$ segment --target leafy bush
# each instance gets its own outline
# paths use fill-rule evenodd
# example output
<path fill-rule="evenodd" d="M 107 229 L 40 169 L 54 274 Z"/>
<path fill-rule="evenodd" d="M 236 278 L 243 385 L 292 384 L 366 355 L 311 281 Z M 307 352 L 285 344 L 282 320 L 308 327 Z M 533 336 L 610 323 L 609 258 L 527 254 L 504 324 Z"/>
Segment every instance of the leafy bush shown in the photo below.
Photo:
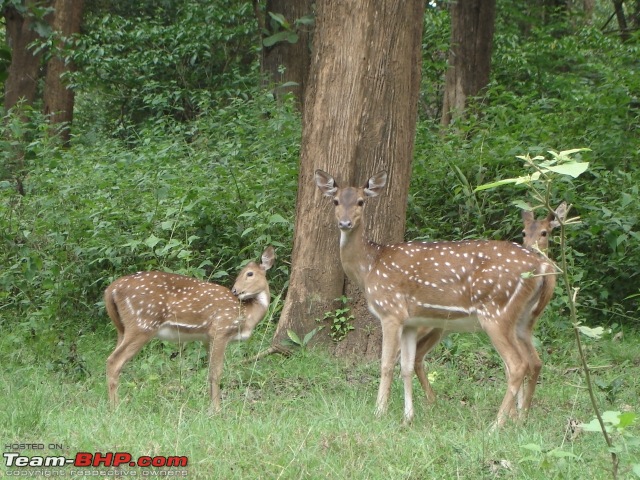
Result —
<path fill-rule="evenodd" d="M 258 28 L 254 18 L 251 2 L 231 0 L 208 2 L 190 1 L 170 3 L 162 2 L 149 11 L 142 9 L 135 15 L 91 11 L 86 20 L 85 32 L 72 56 L 79 68 L 73 76 L 73 87 L 90 95 L 79 95 L 78 106 L 92 123 L 104 123 L 104 131 L 127 137 L 132 133 L 129 129 L 146 121 L 166 117 L 181 121 L 189 120 L 226 102 L 228 98 L 242 97 L 258 83 L 257 58 Z"/>

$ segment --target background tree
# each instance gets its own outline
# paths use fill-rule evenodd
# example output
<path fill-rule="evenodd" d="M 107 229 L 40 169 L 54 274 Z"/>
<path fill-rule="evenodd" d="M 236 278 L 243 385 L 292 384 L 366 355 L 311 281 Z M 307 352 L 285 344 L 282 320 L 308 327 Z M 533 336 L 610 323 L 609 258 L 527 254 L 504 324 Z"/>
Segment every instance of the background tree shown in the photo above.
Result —
<path fill-rule="evenodd" d="M 455 118 L 463 114 L 467 101 L 467 97 L 476 95 L 488 85 L 490 77 L 493 37 L 495 25 L 496 5 L 495 0 L 468 0 L 470 1 L 452 2 L 451 7 L 451 43 L 445 83 L 442 117 L 442 125 L 447 125 Z"/>
<path fill-rule="evenodd" d="M 54 10 L 51 23 L 54 34 L 54 49 L 48 62 L 44 90 L 44 115 L 50 115 L 49 120 L 55 131 L 59 130 L 60 136 L 64 143 L 68 143 L 70 138 L 70 124 L 73 118 L 74 98 L 74 91 L 68 87 L 68 83 L 64 78 L 65 73 L 74 69 L 73 64 L 64 45 L 70 42 L 72 35 L 79 32 L 82 19 L 84 0 L 54 0 L 53 6 Z"/>
<path fill-rule="evenodd" d="M 35 100 L 37 91 L 37 83 L 41 61 L 41 51 L 29 47 L 33 42 L 47 32 L 42 19 L 47 10 L 44 4 L 35 0 L 23 0 L 19 2 L 4 1 L 3 5 L 7 42 L 11 50 L 11 61 L 5 83 L 5 93 L 4 104 L 5 110 L 9 110 L 22 98 L 29 106 Z"/>
<path fill-rule="evenodd" d="M 276 95 L 292 92 L 296 98 L 301 112 L 303 107 L 303 103 L 311 59 L 311 39 L 313 27 L 313 2 L 309 0 L 267 0 L 264 12 L 260 11 L 259 2 L 255 2 L 256 15 L 262 34 L 262 41 L 261 68 L 267 79 L 274 85 Z M 282 87 L 283 83 L 288 86 Z"/>
<path fill-rule="evenodd" d="M 294 241 L 289 289 L 274 339 L 276 345 L 287 336 L 288 328 L 303 335 L 317 326 L 316 320 L 336 307 L 335 298 L 345 295 L 349 297 L 356 328 L 338 346 L 338 353 L 352 353 L 372 357 L 379 356 L 381 335 L 378 322 L 367 312 L 361 292 L 346 283 L 338 252 L 338 234 L 330 202 L 318 191 L 313 180 L 314 171 L 318 168 L 331 172 L 341 184 L 363 183 L 378 170 L 387 169 L 391 179 L 383 198 L 368 207 L 368 234 L 376 242 L 389 243 L 403 240 L 407 199 L 413 151 L 421 68 L 420 52 L 424 2 L 380 2 L 375 0 L 346 2 L 324 0 L 317 3 L 316 25 L 311 73 L 305 99 Z"/>

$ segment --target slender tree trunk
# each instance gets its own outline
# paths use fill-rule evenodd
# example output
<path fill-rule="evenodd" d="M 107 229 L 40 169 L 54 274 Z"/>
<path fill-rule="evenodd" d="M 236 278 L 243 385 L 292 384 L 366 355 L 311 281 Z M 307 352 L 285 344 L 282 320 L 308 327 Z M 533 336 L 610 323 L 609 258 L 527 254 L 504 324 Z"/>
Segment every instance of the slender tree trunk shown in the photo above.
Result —
<path fill-rule="evenodd" d="M 441 122 L 443 126 L 449 125 L 454 118 L 464 115 L 468 97 L 476 95 L 489 84 L 492 48 L 496 10 L 495 0 L 466 0 L 452 3 L 451 12 L 452 23 L 450 52 L 445 81 L 445 88 L 442 118 Z"/>
<path fill-rule="evenodd" d="M 8 76 L 5 82 L 5 95 L 4 104 L 5 110 L 11 109 L 22 99 L 30 106 L 36 98 L 38 74 L 40 66 L 41 54 L 35 52 L 27 47 L 39 37 L 33 27 L 33 19 L 29 12 L 29 6 L 33 4 L 33 0 L 26 0 L 21 11 L 8 3 L 4 10 L 7 40 L 12 53 L 12 60 L 8 70 Z M 20 13 L 23 9 L 28 13 Z"/>
<path fill-rule="evenodd" d="M 593 22 L 593 16 L 595 8 L 595 0 L 583 0 L 583 8 L 585 23 L 591 25 Z"/>
<path fill-rule="evenodd" d="M 613 3 L 620 33 L 621 41 L 625 42 L 629 40 L 630 36 L 627 23 L 623 5 L 623 0 L 613 0 Z"/>
<path fill-rule="evenodd" d="M 262 71 L 274 86 L 275 95 L 279 96 L 291 91 L 295 95 L 301 112 L 303 108 L 304 93 L 307 83 L 311 59 L 311 52 L 310 43 L 313 26 L 307 25 L 293 26 L 296 20 L 312 14 L 312 0 L 267 0 L 265 16 L 257 13 L 264 38 L 277 33 L 278 29 L 282 30 L 271 18 L 269 12 L 283 15 L 286 21 L 290 23 L 298 38 L 296 42 L 281 41 L 271 46 L 262 46 Z M 284 87 L 280 86 L 287 83 L 293 83 L 297 84 Z"/>
<path fill-rule="evenodd" d="M 351 314 L 355 314 L 354 330 L 335 348 L 338 355 L 354 354 L 370 358 L 379 357 L 382 337 L 379 324 L 367 311 L 362 293 L 347 283 L 339 258 L 339 234 L 330 200 L 322 196 L 314 181 L 314 171 L 319 168 L 331 173 L 340 183 L 364 183 L 371 175 L 382 169 L 389 170 L 390 182 L 383 197 L 367 205 L 368 236 L 379 243 L 403 242 L 406 209 L 414 142 L 421 69 L 421 47 L 424 1 L 318 0 L 311 71 L 305 99 L 297 207 L 290 285 L 273 343 L 280 344 L 290 328 L 301 336 L 315 328 L 325 312 L 334 310 L 338 305 L 334 300 L 345 293 L 350 299 Z M 322 336 L 326 341 L 329 331 L 327 326 Z"/>
<path fill-rule="evenodd" d="M 56 48 L 47 64 L 44 93 L 44 114 L 50 115 L 49 120 L 52 127 L 52 133 L 59 133 L 60 137 L 66 145 L 70 139 L 70 126 L 73 117 L 74 99 L 74 92 L 67 87 L 63 74 L 73 69 L 73 63 L 64 60 L 64 43 L 70 39 L 71 35 L 79 32 L 82 19 L 84 0 L 54 0 L 54 12 L 52 22 L 52 28 L 56 36 L 61 40 L 57 42 Z"/>

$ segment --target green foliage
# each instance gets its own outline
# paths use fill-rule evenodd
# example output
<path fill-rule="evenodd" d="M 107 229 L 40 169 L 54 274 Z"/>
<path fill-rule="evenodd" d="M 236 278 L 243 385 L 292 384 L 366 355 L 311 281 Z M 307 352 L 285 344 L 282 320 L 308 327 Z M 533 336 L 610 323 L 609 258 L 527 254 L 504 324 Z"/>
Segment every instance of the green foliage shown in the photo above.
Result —
<path fill-rule="evenodd" d="M 315 20 L 312 15 L 306 15 L 297 19 L 292 23 L 288 21 L 281 13 L 268 12 L 270 19 L 270 29 L 263 32 L 266 36 L 262 42 L 265 47 L 271 47 L 280 42 L 297 43 L 299 38 L 298 32 L 300 28 L 314 26 Z"/>
<path fill-rule="evenodd" d="M 625 456 L 630 455 L 633 460 L 630 467 L 635 477 L 640 478 L 640 436 L 635 432 L 638 430 L 633 428 L 637 420 L 637 415 L 633 412 L 607 411 L 602 413 L 602 419 L 608 432 L 614 436 L 616 445 L 613 449 L 617 455 Z M 600 421 L 596 418 L 587 424 L 580 425 L 585 432 L 600 432 L 601 428 Z"/>
<path fill-rule="evenodd" d="M 343 295 L 340 297 L 335 299 L 335 301 L 343 305 L 342 306 L 332 311 L 325 312 L 322 319 L 316 319 L 317 322 L 324 322 L 328 323 L 330 330 L 330 336 L 334 342 L 338 342 L 342 341 L 350 331 L 356 329 L 351 322 L 355 319 L 354 315 L 348 313 L 352 310 L 347 306 L 349 298 Z"/>
<path fill-rule="evenodd" d="M 568 462 L 575 462 L 579 460 L 578 456 L 571 452 L 558 447 L 547 450 L 543 449 L 540 445 L 533 443 L 522 445 L 522 448 L 532 453 L 519 460 L 522 462 L 530 462 L 547 475 L 547 478 L 561 478 L 568 473 Z"/>
<path fill-rule="evenodd" d="M 78 105 L 92 120 L 101 122 L 105 131 L 128 138 L 133 133 L 130 129 L 147 121 L 154 121 L 168 117 L 179 121 L 190 120 L 204 113 L 224 105 L 229 98 L 242 97 L 247 98 L 247 90 L 258 83 L 257 60 L 257 26 L 254 19 L 251 2 L 232 0 L 205 2 L 191 0 L 169 4 L 159 3 L 152 13 L 144 11 L 135 16 L 99 12 L 91 13 L 86 20 L 86 34 L 81 37 L 73 58 L 79 68 L 73 76 L 73 86 L 80 91 L 93 92 L 90 96 L 79 96 Z"/>
<path fill-rule="evenodd" d="M 0 182 L 0 188 L 6 188 L 11 184 L 17 185 L 18 191 L 22 189 L 23 180 L 28 176 L 31 169 L 40 162 L 46 159 L 57 155 L 56 138 L 48 138 L 45 117 L 36 110 L 23 102 L 19 102 L 0 119 Z"/>
<path fill-rule="evenodd" d="M 295 331 L 288 329 L 287 334 L 289 338 L 284 340 L 283 343 L 287 346 L 294 346 L 300 348 L 307 348 L 309 344 L 317 333 L 322 330 L 325 326 L 318 326 L 303 336 L 302 340 L 299 336 Z"/>

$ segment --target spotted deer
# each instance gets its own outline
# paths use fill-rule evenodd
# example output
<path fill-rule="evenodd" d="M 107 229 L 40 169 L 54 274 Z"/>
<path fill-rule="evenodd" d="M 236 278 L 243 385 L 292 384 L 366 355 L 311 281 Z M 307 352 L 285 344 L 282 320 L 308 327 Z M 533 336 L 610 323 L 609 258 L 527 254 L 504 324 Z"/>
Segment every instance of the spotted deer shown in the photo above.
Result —
<path fill-rule="evenodd" d="M 118 379 L 123 366 L 132 358 L 154 337 L 178 343 L 199 340 L 208 344 L 210 394 L 215 411 L 221 408 L 220 382 L 225 350 L 229 342 L 248 340 L 254 328 L 264 318 L 270 303 L 270 292 L 265 273 L 273 266 L 275 258 L 274 247 L 268 246 L 262 254 L 261 263 L 250 262 L 241 270 L 231 290 L 225 287 L 185 276 L 158 271 L 142 272 L 119 278 L 107 287 L 104 296 L 106 310 L 116 328 L 118 337 L 116 348 L 108 358 L 106 365 L 108 390 L 110 402 L 114 407 L 118 402 Z"/>
<path fill-rule="evenodd" d="M 560 221 L 564 222 L 568 211 L 566 202 L 562 202 L 553 213 L 549 213 L 544 219 L 536 219 L 532 211 L 522 210 L 521 215 L 524 226 L 523 233 L 523 245 L 527 248 L 534 251 L 540 251 L 546 254 L 549 244 L 549 237 L 553 229 L 560 226 Z"/>
<path fill-rule="evenodd" d="M 366 238 L 363 219 L 366 198 L 379 196 L 388 181 L 385 170 L 371 177 L 363 187 L 339 187 L 334 178 L 323 170 L 315 170 L 315 181 L 321 192 L 333 199 L 335 216 L 340 233 L 340 259 L 347 277 L 362 289 L 370 311 L 381 323 L 383 338 L 381 361 L 381 377 L 376 404 L 376 415 L 386 413 L 396 356 L 399 349 L 404 392 L 404 422 L 409 423 L 414 417 L 412 382 L 418 349 L 429 351 L 446 333 L 485 331 L 505 364 L 507 376 L 507 390 L 500 406 L 494 426 L 499 427 L 510 417 L 524 416 L 529 410 L 542 364 L 532 342 L 532 330 L 536 320 L 550 299 L 555 283 L 553 266 L 544 258 L 515 243 L 500 241 L 412 242 L 381 246 Z M 418 330 L 423 334 L 418 344 Z"/>
<path fill-rule="evenodd" d="M 523 246 L 532 251 L 547 254 L 549 243 L 549 237 L 553 229 L 560 225 L 559 220 L 564 222 L 568 211 L 566 202 L 562 202 L 553 213 L 549 213 L 546 217 L 537 220 L 531 211 L 522 210 L 521 216 L 523 223 Z M 434 403 L 436 398 L 427 376 L 425 368 L 424 358 L 442 339 L 445 333 L 428 327 L 421 327 L 418 332 L 418 336 L 414 369 L 416 375 L 423 389 L 427 403 Z M 539 311 L 534 311 L 532 318 L 537 318 L 547 305 L 548 300 L 544 299 L 539 302 Z M 518 393 L 519 402 L 522 402 L 523 390 L 522 387 Z M 552 291 L 547 290 L 546 294 L 551 295 Z"/>

